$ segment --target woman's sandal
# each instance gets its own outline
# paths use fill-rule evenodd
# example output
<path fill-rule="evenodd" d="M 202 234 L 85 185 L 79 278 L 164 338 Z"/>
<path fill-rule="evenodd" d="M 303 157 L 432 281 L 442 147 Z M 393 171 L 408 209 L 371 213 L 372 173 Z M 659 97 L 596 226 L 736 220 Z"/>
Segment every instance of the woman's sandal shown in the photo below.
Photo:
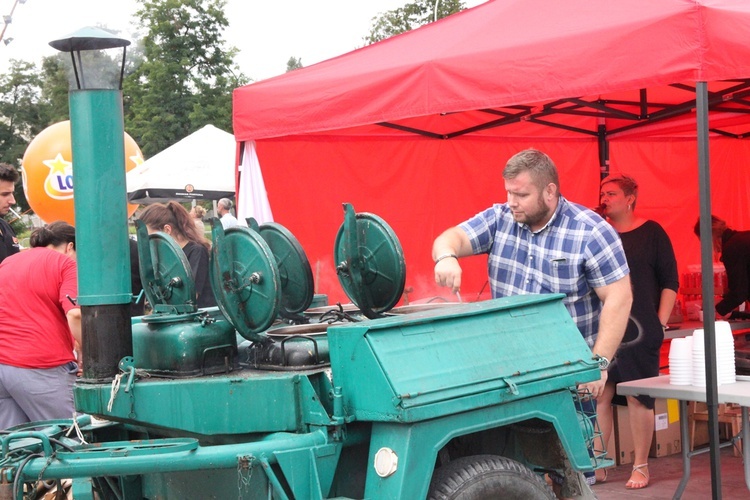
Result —
<path fill-rule="evenodd" d="M 638 473 L 645 479 L 642 481 L 637 481 L 633 479 L 628 480 L 625 486 L 628 489 L 639 489 L 647 487 L 649 484 L 649 473 L 644 471 L 643 469 L 648 467 L 647 463 L 634 466 L 631 473 Z"/>

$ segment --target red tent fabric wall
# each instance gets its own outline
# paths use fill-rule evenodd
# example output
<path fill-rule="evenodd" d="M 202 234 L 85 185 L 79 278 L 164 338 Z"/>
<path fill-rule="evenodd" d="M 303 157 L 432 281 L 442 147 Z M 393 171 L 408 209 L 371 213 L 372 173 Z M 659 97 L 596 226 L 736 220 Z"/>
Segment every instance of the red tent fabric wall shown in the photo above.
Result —
<path fill-rule="evenodd" d="M 348 302 L 337 280 L 333 255 L 335 237 L 343 219 L 342 202 L 351 203 L 357 212 L 370 212 L 382 217 L 395 231 L 403 247 L 407 266 L 408 301 L 448 295 L 446 290 L 435 287 L 430 245 L 440 232 L 496 202 L 506 201 L 501 172 L 508 157 L 521 149 L 534 146 L 545 151 L 556 159 L 561 172 L 564 196 L 594 207 L 598 200 L 597 145 L 590 140 L 566 144 L 533 140 L 460 140 L 452 141 L 380 139 L 350 141 L 295 138 L 286 138 L 282 141 L 258 141 L 258 155 L 275 221 L 287 227 L 299 240 L 311 263 L 317 292 L 329 294 L 329 300 Z M 465 300 L 475 300 L 486 280 L 486 258 L 477 256 L 465 265 L 466 280 L 462 288 Z"/>
<path fill-rule="evenodd" d="M 655 220 L 665 227 L 673 243 L 681 272 L 685 272 L 688 265 L 696 265 L 700 263 L 699 241 L 692 231 L 699 214 L 698 184 L 696 160 L 697 156 L 695 140 L 686 138 L 641 138 L 636 140 L 612 141 L 610 146 L 612 171 L 629 173 L 639 181 L 639 198 L 637 211 L 641 216 Z M 748 163 L 750 143 L 744 140 L 715 136 L 710 143 L 712 213 L 726 220 L 730 226 L 739 229 L 750 229 L 750 169 Z"/>
<path fill-rule="evenodd" d="M 334 240 L 343 219 L 342 203 L 352 203 L 357 211 L 374 213 L 385 219 L 396 233 L 403 247 L 407 264 L 407 300 L 424 300 L 437 296 L 449 297 L 446 291 L 435 286 L 432 273 L 431 243 L 440 232 L 494 203 L 506 201 L 500 169 L 512 154 L 529 146 L 546 151 L 560 168 L 562 193 L 570 200 L 592 207 L 598 203 L 599 184 L 598 149 L 594 140 L 558 141 L 527 139 L 491 140 L 461 139 L 450 141 L 387 139 L 349 140 L 296 137 L 258 142 L 258 154 L 275 220 L 284 225 L 298 238 L 311 263 L 317 292 L 327 294 L 332 302 L 347 300 L 337 280 L 333 258 Z M 611 142 L 611 172 L 632 174 L 641 185 L 637 213 L 663 225 L 672 239 L 681 272 L 700 261 L 699 241 L 692 232 L 698 216 L 696 141 L 686 138 L 641 138 Z M 750 228 L 750 169 L 746 166 L 750 153 L 750 141 L 718 137 L 711 140 L 713 212 L 738 229 Z M 466 263 L 462 299 L 476 300 L 486 281 L 486 258 L 477 256 Z"/>

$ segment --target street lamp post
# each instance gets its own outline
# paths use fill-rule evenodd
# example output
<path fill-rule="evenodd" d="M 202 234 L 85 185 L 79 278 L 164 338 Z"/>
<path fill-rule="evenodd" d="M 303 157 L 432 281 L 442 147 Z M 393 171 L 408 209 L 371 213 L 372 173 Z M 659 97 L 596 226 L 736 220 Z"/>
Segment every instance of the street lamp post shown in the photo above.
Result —
<path fill-rule="evenodd" d="M 10 14 L 3 16 L 3 20 L 4 24 L 1 32 L 0 33 L 0 38 L 7 46 L 13 39 L 11 38 L 5 38 L 5 33 L 7 29 L 8 25 L 12 23 L 13 15 L 16 8 L 19 3 L 24 4 L 27 0 L 15 0 L 10 12 Z"/>
<path fill-rule="evenodd" d="M 121 90 L 126 48 L 130 42 L 97 28 L 88 27 L 49 43 L 53 48 L 71 54 L 77 87 L 70 90 L 69 96 L 73 169 L 74 198 L 79 295 L 77 299 L 82 311 L 83 363 L 83 382 L 99 383 L 112 378 L 118 373 L 118 363 L 124 356 L 132 356 L 132 334 L 129 311 L 129 305 L 132 299 L 128 237 L 123 114 Z M 123 48 L 122 67 L 118 89 L 87 88 L 81 52 Z"/>

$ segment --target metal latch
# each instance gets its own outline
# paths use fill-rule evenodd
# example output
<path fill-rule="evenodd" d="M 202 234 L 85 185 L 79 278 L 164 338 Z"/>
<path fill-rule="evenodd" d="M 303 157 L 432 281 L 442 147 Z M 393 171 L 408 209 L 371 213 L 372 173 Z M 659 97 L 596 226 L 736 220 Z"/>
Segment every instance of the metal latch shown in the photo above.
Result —
<path fill-rule="evenodd" d="M 501 379 L 507 384 L 509 393 L 515 396 L 520 394 L 517 384 L 516 384 L 511 380 L 507 378 L 506 378 Z"/>

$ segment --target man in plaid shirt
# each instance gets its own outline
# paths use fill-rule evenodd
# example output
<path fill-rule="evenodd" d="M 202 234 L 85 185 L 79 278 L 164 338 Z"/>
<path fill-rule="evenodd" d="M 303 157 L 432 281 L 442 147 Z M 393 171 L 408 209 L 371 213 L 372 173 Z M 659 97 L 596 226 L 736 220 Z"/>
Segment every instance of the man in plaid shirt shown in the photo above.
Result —
<path fill-rule="evenodd" d="M 626 328 L 632 301 L 628 266 L 619 236 L 611 226 L 594 212 L 568 201 L 560 195 L 557 168 L 545 153 L 530 149 L 514 155 L 507 163 L 503 171 L 508 199 L 507 203 L 495 205 L 457 226 L 448 229 L 435 240 L 432 254 L 435 261 L 435 280 L 439 285 L 452 287 L 456 293 L 460 288 L 462 271 L 457 258 L 482 253 L 488 253 L 489 280 L 494 298 L 520 294 L 543 293 L 562 293 L 566 295 L 564 302 L 582 335 L 600 361 L 602 372 L 601 380 L 582 385 L 579 389 L 588 389 L 594 398 L 601 396 L 607 377 L 606 368 L 617 350 Z"/>

